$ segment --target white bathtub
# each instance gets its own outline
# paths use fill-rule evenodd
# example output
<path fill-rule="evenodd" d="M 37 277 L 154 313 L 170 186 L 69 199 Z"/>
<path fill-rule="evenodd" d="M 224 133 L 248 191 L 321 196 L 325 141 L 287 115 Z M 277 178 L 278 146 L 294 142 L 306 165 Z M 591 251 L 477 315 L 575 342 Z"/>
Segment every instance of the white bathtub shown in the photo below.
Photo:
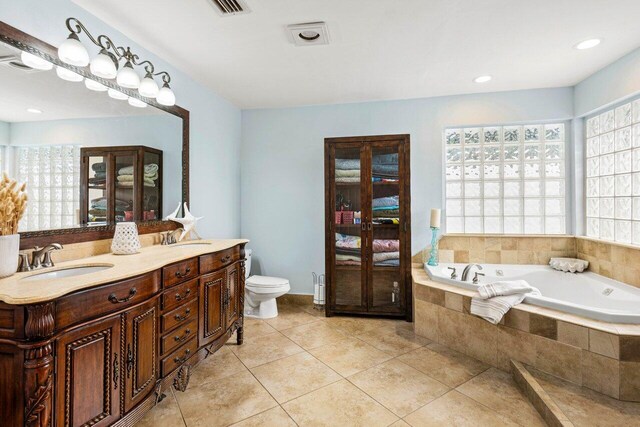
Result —
<path fill-rule="evenodd" d="M 466 264 L 443 263 L 437 266 L 424 266 L 431 280 L 456 286 L 474 291 L 479 285 L 507 279 L 522 279 L 527 281 L 530 285 L 539 289 L 542 295 L 524 298 L 525 303 L 554 309 L 598 320 L 617 323 L 640 324 L 640 289 L 590 272 L 574 274 L 557 271 L 548 266 L 540 265 L 521 265 L 481 264 L 486 276 L 480 278 L 478 286 L 472 283 L 476 267 L 472 269 L 467 281 L 462 282 L 461 277 Z M 454 280 L 450 279 L 451 272 L 448 267 L 456 268 L 458 278 Z"/>

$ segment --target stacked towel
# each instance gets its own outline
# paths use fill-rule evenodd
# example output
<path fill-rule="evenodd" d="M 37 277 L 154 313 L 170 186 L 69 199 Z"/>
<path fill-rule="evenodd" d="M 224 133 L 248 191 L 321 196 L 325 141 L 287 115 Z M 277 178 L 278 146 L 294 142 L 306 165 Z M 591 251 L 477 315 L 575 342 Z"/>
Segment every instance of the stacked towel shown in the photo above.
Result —
<path fill-rule="evenodd" d="M 471 304 L 471 313 L 480 317 L 494 324 L 499 323 L 503 316 L 507 313 L 509 309 L 522 302 L 527 295 L 540 295 L 539 290 L 530 286 L 525 280 L 515 280 L 511 281 L 501 281 L 478 287 L 478 297 L 473 297 Z"/>
<path fill-rule="evenodd" d="M 374 266 L 399 266 L 399 255 L 400 257 L 399 248 L 399 240 L 389 239 L 374 239 L 373 244 L 373 256 Z"/>
<path fill-rule="evenodd" d="M 339 233 L 335 233 L 336 243 L 336 265 L 361 265 L 361 237 Z"/>
<path fill-rule="evenodd" d="M 88 212 L 89 216 L 88 220 L 91 222 L 102 222 L 106 221 L 107 211 L 107 199 L 103 197 L 90 200 L 90 208 Z M 115 200 L 115 214 L 117 220 L 124 221 L 124 212 L 132 209 L 132 203 L 118 199 Z"/>
<path fill-rule="evenodd" d="M 126 166 L 118 169 L 118 173 L 117 180 L 119 187 L 126 187 L 130 188 L 134 186 L 134 166 Z M 156 181 L 159 176 L 158 172 L 160 167 L 156 164 L 152 163 L 144 166 L 144 170 L 143 185 L 146 187 L 156 187 Z"/>
<path fill-rule="evenodd" d="M 359 183 L 361 170 L 360 169 L 360 159 L 335 159 L 335 165 L 336 169 L 335 174 L 337 183 Z"/>
<path fill-rule="evenodd" d="M 398 153 L 388 154 L 374 155 L 372 158 L 372 171 L 374 178 L 387 179 L 398 179 Z"/>
<path fill-rule="evenodd" d="M 399 198 L 398 194 L 393 196 L 384 197 L 378 198 L 374 198 L 372 204 L 373 208 L 376 209 L 384 208 L 391 209 L 391 207 L 398 207 L 399 203 Z"/>

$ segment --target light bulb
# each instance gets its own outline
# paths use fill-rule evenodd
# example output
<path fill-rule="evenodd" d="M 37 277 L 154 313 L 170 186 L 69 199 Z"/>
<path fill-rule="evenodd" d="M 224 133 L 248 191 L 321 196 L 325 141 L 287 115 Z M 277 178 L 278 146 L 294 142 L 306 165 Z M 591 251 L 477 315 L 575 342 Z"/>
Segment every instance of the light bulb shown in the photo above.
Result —
<path fill-rule="evenodd" d="M 91 90 L 99 92 L 103 92 L 108 90 L 108 88 L 102 84 L 93 80 L 86 78 L 84 81 L 86 87 Z"/>
<path fill-rule="evenodd" d="M 149 98 L 154 98 L 158 95 L 159 89 L 157 84 L 150 73 L 147 73 L 145 77 L 141 81 L 139 86 L 138 91 L 140 95 Z"/>
<path fill-rule="evenodd" d="M 127 61 L 123 67 L 118 71 L 116 79 L 117 83 L 124 88 L 128 88 L 137 89 L 140 84 L 140 78 L 138 74 L 133 69 L 131 62 Z"/>
<path fill-rule="evenodd" d="M 111 88 L 108 89 L 108 94 L 111 98 L 119 100 L 126 100 L 129 98 L 128 95 Z"/>
<path fill-rule="evenodd" d="M 147 107 L 147 104 L 144 102 L 136 98 L 130 97 L 129 97 L 128 101 L 129 105 L 139 108 L 143 108 Z"/>
<path fill-rule="evenodd" d="M 165 82 L 162 88 L 159 91 L 156 100 L 159 104 L 166 106 L 171 106 L 175 105 L 176 99 L 175 95 L 170 88 L 169 84 Z"/>
<path fill-rule="evenodd" d="M 64 80 L 72 82 L 81 82 L 84 78 L 84 77 L 66 68 L 59 66 L 56 67 L 56 72 L 57 76 Z"/>
<path fill-rule="evenodd" d="M 89 55 L 87 50 L 79 40 L 78 35 L 72 32 L 67 39 L 58 47 L 58 56 L 60 60 L 68 64 L 80 67 L 88 66 L 89 62 Z"/>
<path fill-rule="evenodd" d="M 108 79 L 112 79 L 116 77 L 117 73 L 117 62 L 114 58 L 112 54 L 108 53 L 105 49 L 102 49 L 98 55 L 91 60 L 90 66 L 90 70 L 93 75 L 103 78 Z"/>
<path fill-rule="evenodd" d="M 47 71 L 53 69 L 53 64 L 43 59 L 28 52 L 23 51 L 21 54 L 21 61 L 26 65 L 34 69 L 43 70 Z"/>

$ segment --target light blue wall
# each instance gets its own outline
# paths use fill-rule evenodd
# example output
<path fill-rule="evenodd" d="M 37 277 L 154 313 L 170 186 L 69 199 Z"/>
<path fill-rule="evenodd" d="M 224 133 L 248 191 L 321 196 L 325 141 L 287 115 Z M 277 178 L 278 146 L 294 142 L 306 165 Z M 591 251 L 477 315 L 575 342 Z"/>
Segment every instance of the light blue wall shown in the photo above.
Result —
<path fill-rule="evenodd" d="M 573 116 L 573 88 L 559 88 L 408 100 L 280 109 L 248 110 L 242 112 L 242 148 L 241 153 L 242 175 L 242 212 L 241 225 L 242 235 L 250 240 L 258 273 L 290 278 L 293 293 L 313 293 L 311 271 L 324 272 L 324 162 L 323 141 L 325 137 L 338 136 L 410 133 L 411 140 L 412 249 L 414 253 L 427 245 L 430 234 L 427 225 L 429 209 L 442 206 L 442 129 L 454 125 L 472 125 L 559 120 L 570 120 Z"/>
<path fill-rule="evenodd" d="M 582 117 L 597 110 L 631 96 L 640 93 L 640 48 L 628 54 L 611 64 L 598 71 L 575 86 L 575 99 L 574 109 L 576 117 Z"/>
<path fill-rule="evenodd" d="M 68 35 L 65 25 L 66 17 L 77 17 L 95 34 L 108 34 L 118 44 L 130 45 L 142 57 L 156 63 L 156 68 L 167 70 L 172 76 L 172 87 L 177 97 L 177 104 L 191 112 L 190 146 L 190 183 L 191 207 L 194 214 L 206 217 L 197 225 L 201 235 L 215 238 L 238 237 L 240 232 L 239 220 L 240 214 L 239 187 L 240 177 L 239 154 L 241 136 L 241 113 L 239 108 L 197 83 L 175 68 L 144 49 L 69 0 L 0 0 L 0 20 L 54 45 L 59 45 Z"/>
<path fill-rule="evenodd" d="M 8 145 L 10 141 L 10 124 L 6 122 L 0 121 L 0 146 L 4 145 Z"/>

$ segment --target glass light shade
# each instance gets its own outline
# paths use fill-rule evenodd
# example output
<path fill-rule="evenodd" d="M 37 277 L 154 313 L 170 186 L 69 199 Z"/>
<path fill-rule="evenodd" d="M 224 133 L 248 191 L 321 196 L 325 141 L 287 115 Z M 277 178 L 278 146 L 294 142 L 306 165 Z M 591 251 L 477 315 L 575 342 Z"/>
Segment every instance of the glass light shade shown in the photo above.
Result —
<path fill-rule="evenodd" d="M 175 105 L 176 99 L 175 95 L 166 82 L 157 94 L 156 100 L 159 104 L 167 106 L 171 106 Z"/>
<path fill-rule="evenodd" d="M 150 74 L 149 74 L 142 79 L 139 86 L 138 91 L 140 95 L 149 98 L 154 98 L 158 95 L 159 89 L 157 84 Z"/>
<path fill-rule="evenodd" d="M 58 48 L 58 56 L 60 60 L 68 64 L 80 67 L 88 66 L 89 62 L 89 55 L 87 50 L 81 42 L 76 34 L 72 33 Z"/>
<path fill-rule="evenodd" d="M 96 57 L 91 60 L 90 66 L 90 70 L 93 75 L 103 78 L 108 79 L 114 79 L 117 75 L 117 66 L 112 57 L 108 54 L 103 49 Z"/>
<path fill-rule="evenodd" d="M 50 70 L 53 68 L 53 64 L 43 59 L 28 52 L 23 51 L 21 54 L 21 61 L 26 65 L 34 69 L 43 70 Z"/>
<path fill-rule="evenodd" d="M 119 100 L 126 100 L 129 98 L 128 95 L 127 95 L 116 90 L 111 88 L 108 89 L 108 94 L 111 98 Z"/>
<path fill-rule="evenodd" d="M 132 63 L 128 62 L 118 71 L 117 75 L 116 80 L 119 85 L 126 88 L 137 89 L 140 84 L 140 78 L 138 74 L 133 69 L 131 64 Z"/>
<path fill-rule="evenodd" d="M 85 85 L 88 89 L 99 92 L 103 92 L 108 90 L 108 88 L 102 84 L 93 80 L 87 78 L 87 79 L 84 80 Z"/>
<path fill-rule="evenodd" d="M 144 102 L 136 98 L 130 97 L 129 97 L 128 101 L 129 105 L 139 108 L 143 108 L 147 107 L 147 104 Z"/>
<path fill-rule="evenodd" d="M 84 78 L 84 77 L 72 71 L 60 66 L 56 66 L 56 72 L 57 76 L 64 80 L 72 82 L 81 82 Z"/>

